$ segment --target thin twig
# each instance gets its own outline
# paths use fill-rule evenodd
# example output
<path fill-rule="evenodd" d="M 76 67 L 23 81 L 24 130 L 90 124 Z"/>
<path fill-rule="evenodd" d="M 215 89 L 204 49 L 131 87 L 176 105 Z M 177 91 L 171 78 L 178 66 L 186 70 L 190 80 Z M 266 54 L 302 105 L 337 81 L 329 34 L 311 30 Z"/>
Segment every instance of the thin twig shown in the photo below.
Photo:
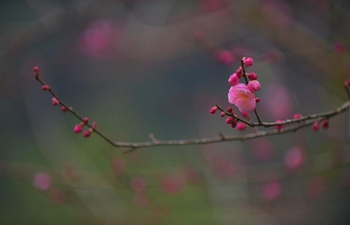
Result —
<path fill-rule="evenodd" d="M 203 138 L 182 140 L 168 140 L 162 141 L 155 138 L 153 134 L 150 134 L 151 141 L 147 142 L 114 142 L 96 128 L 92 127 L 91 123 L 86 123 L 86 126 L 90 127 L 93 131 L 110 144 L 115 147 L 120 147 L 127 148 L 123 153 L 128 153 L 134 151 L 139 148 L 153 147 L 160 146 L 173 146 L 194 145 L 214 143 L 222 142 L 237 141 L 242 141 L 262 137 L 277 135 L 290 132 L 294 132 L 305 127 L 312 125 L 317 119 L 321 120 L 325 118 L 330 118 L 339 114 L 349 109 L 350 105 L 350 100 L 348 100 L 339 107 L 334 110 L 326 112 L 305 116 L 301 118 L 297 119 L 291 119 L 276 123 L 276 122 L 266 123 L 268 122 L 260 123 L 253 123 L 249 121 L 239 118 L 231 113 L 225 112 L 222 108 L 218 107 L 219 110 L 223 111 L 226 115 L 231 116 L 242 122 L 243 122 L 252 127 L 259 126 L 269 127 L 279 125 L 284 125 L 293 123 L 297 123 L 296 125 L 285 128 L 281 130 L 276 129 L 268 131 L 260 131 L 252 133 L 241 135 L 224 135 L 221 133 L 216 137 Z M 77 119 L 83 122 L 84 118 L 77 113 L 72 107 L 70 107 L 59 98 L 49 86 L 48 92 L 54 97 L 58 100 L 60 105 L 65 107 L 67 111 L 74 115 Z M 47 85 L 39 76 L 35 76 L 36 80 L 43 85 Z"/>
<path fill-rule="evenodd" d="M 242 58 L 241 61 L 241 66 L 243 74 L 243 76 L 247 85 L 248 85 L 248 81 L 245 69 L 244 62 L 244 58 Z M 263 124 L 255 107 L 254 112 L 258 121 L 259 126 L 260 125 L 264 125 Z"/>

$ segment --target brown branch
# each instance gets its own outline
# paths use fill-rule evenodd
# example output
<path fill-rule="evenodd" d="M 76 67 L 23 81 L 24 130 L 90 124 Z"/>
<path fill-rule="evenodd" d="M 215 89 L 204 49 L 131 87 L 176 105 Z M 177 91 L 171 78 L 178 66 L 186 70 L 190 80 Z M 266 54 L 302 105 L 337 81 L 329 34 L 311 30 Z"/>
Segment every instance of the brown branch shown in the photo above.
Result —
<path fill-rule="evenodd" d="M 276 122 L 267 123 L 265 122 L 255 123 L 239 118 L 231 113 L 226 113 L 222 108 L 218 107 L 219 110 L 225 112 L 225 114 L 233 117 L 242 122 L 243 122 L 252 127 L 258 126 L 271 127 L 269 126 L 284 125 L 293 123 L 297 123 L 296 125 L 285 128 L 281 130 L 277 129 L 266 131 L 260 131 L 252 133 L 241 135 L 224 135 L 220 132 L 218 136 L 214 137 L 193 139 L 181 140 L 168 140 L 162 141 L 155 138 L 153 134 L 150 134 L 151 141 L 147 142 L 114 142 L 101 132 L 97 129 L 93 127 L 90 123 L 84 123 L 91 129 L 102 138 L 113 146 L 116 147 L 123 147 L 128 149 L 123 152 L 126 153 L 131 152 L 139 148 L 153 147 L 160 146 L 174 146 L 207 144 L 212 143 L 235 141 L 243 141 L 263 137 L 277 135 L 290 132 L 294 132 L 305 127 L 310 126 L 317 120 L 321 120 L 325 118 L 330 118 L 343 112 L 349 109 L 350 105 L 350 100 L 348 100 L 339 107 L 334 110 L 326 112 L 305 116 L 301 118 L 297 119 L 291 119 L 276 123 Z M 54 97 L 58 100 L 60 105 L 63 106 L 80 121 L 84 122 L 84 118 L 77 113 L 72 107 L 70 107 L 59 98 L 53 91 L 49 86 L 48 92 Z M 47 85 L 36 73 L 35 78 L 41 85 Z"/>
<path fill-rule="evenodd" d="M 244 58 L 242 58 L 241 61 L 241 66 L 244 79 L 245 79 L 246 85 L 248 85 L 248 81 L 245 69 L 244 62 Z M 264 125 L 263 124 L 255 107 L 254 112 L 258 121 L 259 126 L 260 125 Z"/>

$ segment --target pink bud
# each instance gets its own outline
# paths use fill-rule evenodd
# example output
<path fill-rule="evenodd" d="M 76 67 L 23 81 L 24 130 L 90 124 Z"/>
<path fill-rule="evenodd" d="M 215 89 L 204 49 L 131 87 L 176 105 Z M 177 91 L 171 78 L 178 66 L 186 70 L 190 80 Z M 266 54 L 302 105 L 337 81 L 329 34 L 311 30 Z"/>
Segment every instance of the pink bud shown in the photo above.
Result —
<path fill-rule="evenodd" d="M 74 128 L 74 132 L 76 133 L 80 133 L 82 130 L 82 125 L 80 124 L 76 125 Z"/>
<path fill-rule="evenodd" d="M 236 70 L 235 74 L 236 74 L 238 78 L 241 78 L 242 74 L 243 76 L 243 71 L 242 67 L 240 67 Z"/>
<path fill-rule="evenodd" d="M 232 107 L 228 107 L 227 109 L 228 113 L 232 113 L 233 111 Z"/>
<path fill-rule="evenodd" d="M 83 137 L 88 138 L 91 134 L 90 128 L 89 130 L 88 130 L 83 133 Z"/>
<path fill-rule="evenodd" d="M 312 128 L 314 131 L 318 131 L 319 129 L 319 123 L 317 122 L 315 122 L 312 127 Z"/>
<path fill-rule="evenodd" d="M 282 123 L 281 125 L 277 125 L 275 126 L 278 131 L 280 131 L 285 127 Z M 276 120 L 276 123 L 280 123 L 284 121 L 281 120 Z"/>
<path fill-rule="evenodd" d="M 260 102 L 260 98 L 258 96 L 256 99 L 255 97 L 255 102 L 258 103 Z"/>
<path fill-rule="evenodd" d="M 345 85 L 349 87 L 350 87 L 350 77 L 346 82 L 345 80 Z"/>
<path fill-rule="evenodd" d="M 247 74 L 248 79 L 251 80 L 257 80 L 258 77 L 257 76 L 255 73 L 251 73 Z"/>
<path fill-rule="evenodd" d="M 249 67 L 253 65 L 254 62 L 252 58 L 246 57 L 243 58 L 243 63 L 245 67 Z"/>
<path fill-rule="evenodd" d="M 237 124 L 236 120 L 234 120 L 231 124 L 232 129 L 233 128 L 236 128 Z"/>
<path fill-rule="evenodd" d="M 97 124 L 98 123 L 94 122 L 93 121 L 92 126 L 94 129 L 97 129 Z"/>
<path fill-rule="evenodd" d="M 43 85 L 42 88 L 43 91 L 49 90 L 50 89 L 49 85 Z"/>
<path fill-rule="evenodd" d="M 325 119 L 321 121 L 321 124 L 324 129 L 327 129 L 329 126 L 329 120 L 327 119 Z"/>
<path fill-rule="evenodd" d="M 225 112 L 221 112 L 220 115 L 221 117 L 225 117 L 226 113 L 225 115 Z"/>
<path fill-rule="evenodd" d="M 246 111 L 242 111 L 241 113 L 243 117 L 247 118 L 248 120 L 250 117 L 250 116 L 248 112 Z"/>
<path fill-rule="evenodd" d="M 261 89 L 261 85 L 260 85 L 259 81 L 255 80 L 251 81 L 249 81 L 247 86 L 249 90 L 253 93 L 260 90 Z"/>
<path fill-rule="evenodd" d="M 67 110 L 68 109 L 64 106 L 62 106 L 61 109 L 61 111 L 66 112 Z"/>
<path fill-rule="evenodd" d="M 247 127 L 247 125 L 245 123 L 239 122 L 237 124 L 237 129 L 240 131 L 244 131 Z"/>
<path fill-rule="evenodd" d="M 53 96 L 52 101 L 53 105 L 55 106 L 59 104 L 59 101 L 54 97 Z"/>
<path fill-rule="evenodd" d="M 89 120 L 88 117 L 85 117 L 83 120 L 83 121 L 85 124 L 88 123 Z"/>
<path fill-rule="evenodd" d="M 212 114 L 215 114 L 218 108 L 215 106 L 211 108 L 209 112 Z"/>
<path fill-rule="evenodd" d="M 297 113 L 298 114 L 294 114 L 293 119 L 298 119 L 304 117 L 302 115 Z"/>
<path fill-rule="evenodd" d="M 229 77 L 228 82 L 230 85 L 230 86 L 234 86 L 238 84 L 240 80 L 240 78 L 236 75 L 238 74 L 234 73 Z"/>
<path fill-rule="evenodd" d="M 226 120 L 227 125 L 228 124 L 232 124 L 234 120 L 232 117 L 228 117 Z"/>
<path fill-rule="evenodd" d="M 36 78 L 39 74 L 40 70 L 38 66 L 36 66 L 33 68 L 34 74 L 34 75 Z"/>

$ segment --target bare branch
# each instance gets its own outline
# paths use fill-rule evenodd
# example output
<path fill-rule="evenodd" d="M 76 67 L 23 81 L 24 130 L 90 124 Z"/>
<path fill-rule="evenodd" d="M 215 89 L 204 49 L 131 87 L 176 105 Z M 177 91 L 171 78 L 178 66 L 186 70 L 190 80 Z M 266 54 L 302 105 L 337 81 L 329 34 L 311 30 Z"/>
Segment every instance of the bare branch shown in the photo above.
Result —
<path fill-rule="evenodd" d="M 124 153 L 132 152 L 139 148 L 162 146 L 172 146 L 195 145 L 234 141 L 243 141 L 263 137 L 283 134 L 290 132 L 294 132 L 305 127 L 310 126 L 316 122 L 324 119 L 328 119 L 341 113 L 349 109 L 350 105 L 350 99 L 336 109 L 326 112 L 308 115 L 297 119 L 290 119 L 280 122 L 263 122 L 253 123 L 237 117 L 231 113 L 226 112 L 221 108 L 217 106 L 220 111 L 225 112 L 225 114 L 234 118 L 252 127 L 261 126 L 268 127 L 295 123 L 295 125 L 280 129 L 275 129 L 267 131 L 261 131 L 240 135 L 225 135 L 219 132 L 219 136 L 204 138 L 180 140 L 165 140 L 163 141 L 156 139 L 152 133 L 149 135 L 152 141 L 146 142 L 114 142 L 100 131 L 92 126 L 89 122 L 85 124 L 106 141 L 115 147 L 127 148 Z M 49 86 L 48 90 L 51 95 L 58 100 L 60 105 L 63 106 L 80 121 L 84 123 L 84 118 L 77 113 L 72 107 L 70 107 L 59 98 Z M 47 84 L 37 74 L 35 77 L 38 82 L 43 85 Z"/>

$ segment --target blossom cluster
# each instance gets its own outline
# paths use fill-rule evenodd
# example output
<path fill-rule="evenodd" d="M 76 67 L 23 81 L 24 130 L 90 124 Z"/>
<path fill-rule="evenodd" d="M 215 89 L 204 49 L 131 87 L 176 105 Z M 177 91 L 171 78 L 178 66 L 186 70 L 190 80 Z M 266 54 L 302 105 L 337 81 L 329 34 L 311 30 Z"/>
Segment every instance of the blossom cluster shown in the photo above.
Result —
<path fill-rule="evenodd" d="M 255 73 L 246 73 L 244 68 L 252 66 L 254 62 L 252 58 L 247 57 L 243 57 L 241 66 L 229 77 L 228 82 L 231 87 L 230 88 L 228 94 L 228 102 L 236 106 L 239 110 L 243 117 L 249 118 L 248 110 L 249 111 L 255 110 L 257 104 L 261 99 L 255 97 L 254 93 L 260 90 L 261 86 Z M 246 124 L 237 120 L 237 116 L 233 114 L 233 109 L 230 107 L 227 108 L 227 113 L 222 110 L 221 117 L 230 116 L 226 119 L 226 123 L 231 125 L 233 129 L 234 127 L 241 131 L 245 130 L 247 126 Z M 210 109 L 210 113 L 213 114 L 217 111 L 218 107 L 219 106 L 215 106 Z M 241 83 L 241 78 L 244 78 L 245 83 Z"/>

